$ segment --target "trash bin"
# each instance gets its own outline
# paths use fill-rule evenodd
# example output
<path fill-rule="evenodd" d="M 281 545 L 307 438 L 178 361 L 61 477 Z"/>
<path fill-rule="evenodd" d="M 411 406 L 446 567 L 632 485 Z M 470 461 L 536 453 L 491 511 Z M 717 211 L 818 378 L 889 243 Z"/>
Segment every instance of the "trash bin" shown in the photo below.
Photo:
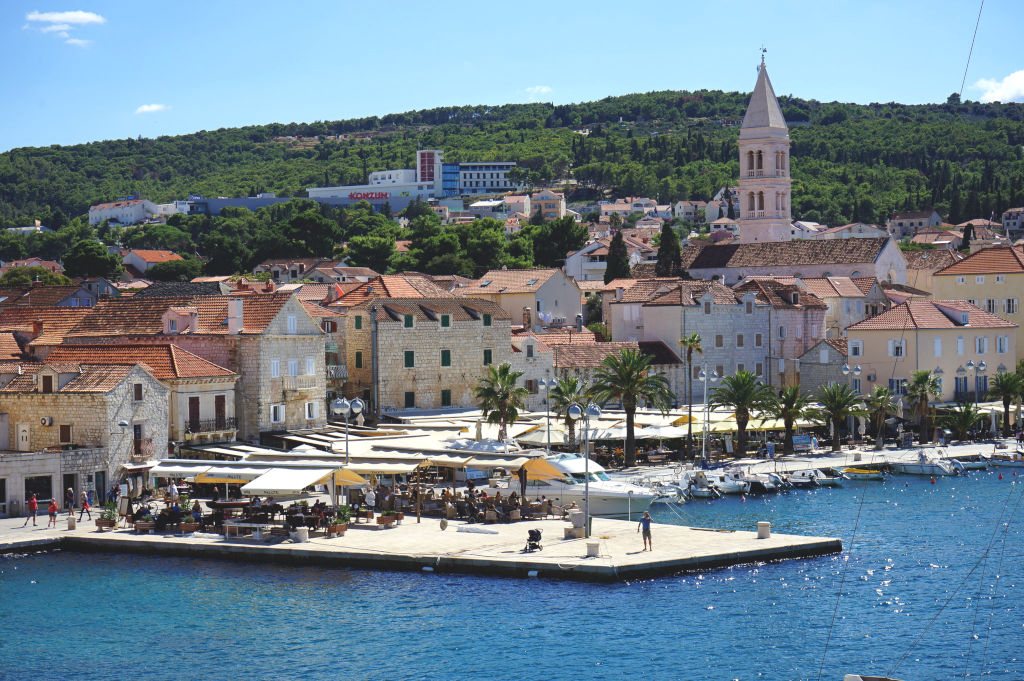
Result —
<path fill-rule="evenodd" d="M 585 514 L 581 511 L 573 511 L 568 514 L 568 519 L 572 524 L 573 528 L 585 528 Z"/>
<path fill-rule="evenodd" d="M 600 542 L 594 541 L 588 541 L 587 544 L 587 557 L 598 557 L 600 554 Z"/>
<path fill-rule="evenodd" d="M 292 535 L 293 540 L 297 543 L 307 543 L 309 540 L 309 527 L 301 527 L 300 528 L 296 528 Z"/>
<path fill-rule="evenodd" d="M 76 518 L 72 515 L 67 516 L 67 527 L 68 531 L 76 529 Z"/>

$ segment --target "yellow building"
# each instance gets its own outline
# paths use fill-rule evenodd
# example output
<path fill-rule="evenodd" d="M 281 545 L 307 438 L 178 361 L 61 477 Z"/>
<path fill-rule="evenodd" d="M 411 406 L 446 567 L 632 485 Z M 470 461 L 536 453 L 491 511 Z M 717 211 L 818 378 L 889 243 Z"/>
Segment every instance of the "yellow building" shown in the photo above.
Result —
<path fill-rule="evenodd" d="M 993 314 L 999 315 L 1017 326 L 1017 343 L 1022 344 L 1021 330 L 1024 320 L 1020 308 L 1020 300 L 1024 293 L 1024 248 L 1017 246 L 994 246 L 976 252 L 934 273 L 932 277 L 932 290 L 935 298 L 965 300 Z"/>
<path fill-rule="evenodd" d="M 869 394 L 876 385 L 889 386 L 897 395 L 905 392 L 905 381 L 909 381 L 916 370 L 927 370 L 936 373 L 941 383 L 941 401 L 963 400 L 974 401 L 976 393 L 983 400 L 988 388 L 988 378 L 1000 371 L 1012 371 L 1017 364 L 1016 335 L 1018 325 L 961 300 L 928 300 L 912 299 L 870 318 L 848 327 L 848 364 L 861 366 L 859 392 Z"/>

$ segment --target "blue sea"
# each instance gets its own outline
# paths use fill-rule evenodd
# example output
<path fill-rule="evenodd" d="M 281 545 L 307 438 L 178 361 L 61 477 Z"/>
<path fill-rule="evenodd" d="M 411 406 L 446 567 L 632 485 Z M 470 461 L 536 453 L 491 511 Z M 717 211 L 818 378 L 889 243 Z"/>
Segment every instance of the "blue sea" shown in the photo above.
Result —
<path fill-rule="evenodd" d="M 1018 681 L 1024 677 L 1024 586 L 1022 580 L 1021 503 L 1024 477 L 981 471 L 964 478 L 893 477 L 884 483 L 848 483 L 844 488 L 794 492 L 769 497 L 698 502 L 671 509 L 655 506 L 657 522 L 750 530 L 758 520 L 771 520 L 773 531 L 841 537 L 846 548 L 842 555 L 762 564 L 613 585 L 540 580 L 257 565 L 201 560 L 56 552 L 0 558 L 0 679 L 623 679 L 842 679 L 843 673 L 886 674 L 909 681 L 983 677 Z"/>

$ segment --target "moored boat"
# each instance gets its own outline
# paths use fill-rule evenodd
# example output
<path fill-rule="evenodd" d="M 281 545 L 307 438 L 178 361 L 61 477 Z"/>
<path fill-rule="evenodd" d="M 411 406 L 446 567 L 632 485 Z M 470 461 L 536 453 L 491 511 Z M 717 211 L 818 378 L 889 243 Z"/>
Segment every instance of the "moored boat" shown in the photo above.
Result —
<path fill-rule="evenodd" d="M 1019 449 L 1011 453 L 994 453 L 986 457 L 989 464 L 996 467 L 1017 468 L 1024 468 L 1024 454 Z"/>
<path fill-rule="evenodd" d="M 957 474 L 953 466 L 949 463 L 940 458 L 941 450 L 937 453 L 921 449 L 917 453 L 916 461 L 893 461 L 889 463 L 890 467 L 894 472 L 915 475 L 942 476 L 951 476 Z"/>
<path fill-rule="evenodd" d="M 880 470 L 861 468 L 849 467 L 844 469 L 843 468 L 843 473 L 849 480 L 884 480 L 885 476 L 884 472 Z"/>

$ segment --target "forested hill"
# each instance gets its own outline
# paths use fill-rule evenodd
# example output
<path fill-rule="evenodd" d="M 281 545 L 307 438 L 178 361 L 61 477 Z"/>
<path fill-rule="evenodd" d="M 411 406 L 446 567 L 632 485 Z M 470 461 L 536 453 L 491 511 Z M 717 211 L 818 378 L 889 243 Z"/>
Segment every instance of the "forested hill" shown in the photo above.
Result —
<path fill-rule="evenodd" d="M 528 170 L 534 185 L 571 175 L 581 183 L 580 199 L 606 191 L 616 195 L 647 195 L 664 202 L 680 199 L 704 199 L 738 177 L 736 137 L 749 94 L 717 91 L 670 91 L 612 97 L 573 105 L 527 104 L 441 108 L 368 118 L 303 124 L 272 124 L 168 136 L 11 150 L 0 155 L 0 225 L 30 224 L 32 218 L 59 225 L 97 203 L 134 193 L 161 202 L 194 194 L 243 196 L 266 190 L 299 197 L 307 186 L 364 183 L 369 170 L 412 167 L 416 148 L 443 149 L 447 160 L 515 160 Z M 791 126 L 794 216 L 835 225 L 851 221 L 881 222 L 894 210 L 934 207 L 955 222 L 1024 204 L 1024 105 L 963 103 L 953 94 L 945 104 L 925 105 L 824 103 L 783 96 L 779 101 Z"/>

